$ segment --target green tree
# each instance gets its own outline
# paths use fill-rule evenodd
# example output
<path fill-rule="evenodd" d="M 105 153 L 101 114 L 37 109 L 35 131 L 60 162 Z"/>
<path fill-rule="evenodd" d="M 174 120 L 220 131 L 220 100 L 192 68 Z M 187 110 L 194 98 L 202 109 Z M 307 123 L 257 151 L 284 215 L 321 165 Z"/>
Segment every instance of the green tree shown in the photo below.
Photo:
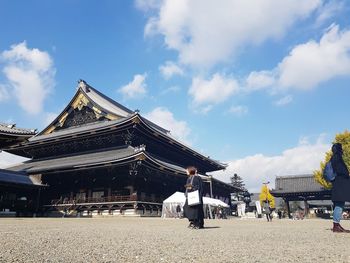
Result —
<path fill-rule="evenodd" d="M 231 178 L 230 176 L 231 185 L 240 189 L 242 189 L 241 193 L 242 192 L 246 191 L 246 190 L 244 182 L 243 184 L 243 179 L 238 175 L 235 173 Z"/>
<path fill-rule="evenodd" d="M 346 130 L 342 133 L 340 133 L 335 136 L 335 141 L 334 139 L 333 143 L 340 143 L 342 144 L 343 152 L 343 157 L 344 161 L 350 171 L 350 132 Z M 323 173 L 326 163 L 331 159 L 332 155 L 331 149 L 325 153 L 325 157 L 324 161 L 321 161 L 320 165 L 320 169 L 314 171 L 314 173 L 313 173 L 315 181 L 327 189 L 331 189 L 332 188 L 332 184 L 326 181 L 323 177 Z"/>

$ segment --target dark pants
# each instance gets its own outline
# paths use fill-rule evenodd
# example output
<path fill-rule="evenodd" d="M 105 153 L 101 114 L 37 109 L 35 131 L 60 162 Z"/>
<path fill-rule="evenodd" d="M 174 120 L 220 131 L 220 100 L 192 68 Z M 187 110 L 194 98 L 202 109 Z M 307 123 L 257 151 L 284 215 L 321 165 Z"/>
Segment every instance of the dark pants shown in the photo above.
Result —
<path fill-rule="evenodd" d="M 191 223 L 195 226 L 202 228 L 204 227 L 204 214 L 203 205 L 201 204 L 193 206 L 188 206 L 187 199 L 184 206 L 184 215 L 189 221 Z"/>
<path fill-rule="evenodd" d="M 267 213 L 266 215 L 267 221 L 272 221 L 272 217 L 270 213 Z"/>

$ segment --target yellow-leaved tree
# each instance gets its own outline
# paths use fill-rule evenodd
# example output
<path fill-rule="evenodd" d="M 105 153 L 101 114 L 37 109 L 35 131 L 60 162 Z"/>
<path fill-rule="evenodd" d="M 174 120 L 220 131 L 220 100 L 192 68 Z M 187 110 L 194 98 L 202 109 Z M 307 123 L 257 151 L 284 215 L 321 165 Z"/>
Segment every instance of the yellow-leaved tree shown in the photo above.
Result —
<path fill-rule="evenodd" d="M 342 144 L 343 152 L 343 157 L 344 161 L 347 166 L 347 167 L 350 171 L 350 132 L 346 130 L 342 133 L 340 133 L 335 136 L 335 141 L 334 139 L 333 143 L 340 143 Z M 325 159 L 320 164 L 320 169 L 314 171 L 313 175 L 316 182 L 317 182 L 325 188 L 327 189 L 331 189 L 332 188 L 332 184 L 326 181 L 323 176 L 323 172 L 325 168 L 326 163 L 331 159 L 332 155 L 332 151 L 330 150 L 325 153 Z"/>
<path fill-rule="evenodd" d="M 263 202 L 266 200 L 268 200 L 271 208 L 275 208 L 275 200 L 271 193 L 270 192 L 268 186 L 265 184 L 264 184 L 261 189 L 261 192 L 259 196 L 261 206 L 263 206 Z"/>

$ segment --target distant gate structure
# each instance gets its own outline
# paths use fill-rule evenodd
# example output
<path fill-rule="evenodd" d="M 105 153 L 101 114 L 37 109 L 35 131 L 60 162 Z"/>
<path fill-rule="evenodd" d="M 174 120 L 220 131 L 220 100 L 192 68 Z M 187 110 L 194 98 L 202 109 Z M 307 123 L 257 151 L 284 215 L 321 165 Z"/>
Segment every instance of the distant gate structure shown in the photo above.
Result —
<path fill-rule="evenodd" d="M 309 205 L 308 201 L 317 200 L 331 200 L 331 190 L 326 189 L 316 182 L 312 174 L 307 174 L 305 175 L 283 176 L 277 176 L 275 180 L 275 188 L 271 192 L 272 196 L 283 198 L 287 206 L 287 212 L 289 217 L 291 217 L 289 201 L 304 201 L 305 212 L 306 216 L 309 212 Z"/>
<path fill-rule="evenodd" d="M 199 173 L 208 184 L 205 184 L 205 194 L 230 203 L 230 193 L 240 190 L 232 186 L 213 178 L 207 173 L 219 170 L 225 169 L 226 165 L 200 153 L 171 136 L 170 132 L 142 116 L 137 110 L 133 111 L 111 99 L 89 85 L 84 81 L 80 79 L 75 95 L 61 113 L 45 128 L 26 142 L 19 143 L 5 148 L 4 151 L 32 159 L 22 164 L 8 169 L 36 176 L 41 178 L 41 183 L 48 186 L 41 193 L 40 201 L 44 211 L 49 212 L 59 211 L 67 214 L 146 215 L 160 215 L 163 200 L 177 191 L 183 191 L 186 180 L 186 167 L 191 166 L 197 167 Z"/>

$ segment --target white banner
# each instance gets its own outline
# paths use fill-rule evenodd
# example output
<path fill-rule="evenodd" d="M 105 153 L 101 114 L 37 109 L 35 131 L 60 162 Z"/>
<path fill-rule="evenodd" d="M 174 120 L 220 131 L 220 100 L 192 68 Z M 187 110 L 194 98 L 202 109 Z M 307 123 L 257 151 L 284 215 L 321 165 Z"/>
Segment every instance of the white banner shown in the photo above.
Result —
<path fill-rule="evenodd" d="M 260 216 L 262 213 L 262 211 L 260 201 L 256 201 L 255 203 L 256 205 L 257 212 Z"/>

